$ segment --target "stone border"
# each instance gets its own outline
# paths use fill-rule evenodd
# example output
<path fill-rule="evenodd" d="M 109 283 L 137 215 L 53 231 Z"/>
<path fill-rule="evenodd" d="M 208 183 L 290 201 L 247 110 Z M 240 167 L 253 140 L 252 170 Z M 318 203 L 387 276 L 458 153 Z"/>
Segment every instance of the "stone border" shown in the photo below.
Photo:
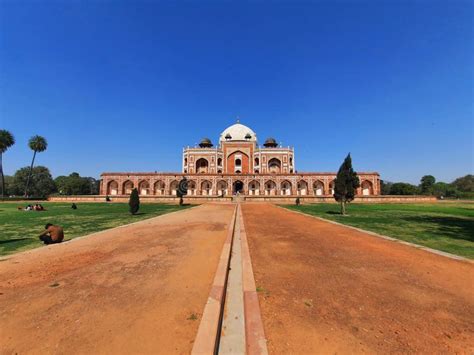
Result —
<path fill-rule="evenodd" d="M 244 295 L 245 334 L 246 338 L 246 349 L 248 354 L 268 354 L 267 345 L 261 314 L 252 265 L 242 211 L 241 210 L 241 204 L 238 205 L 239 210 L 238 210 L 240 221 L 240 230 L 242 257 L 242 283 Z"/>
<path fill-rule="evenodd" d="M 337 203 L 331 195 L 324 195 L 320 196 L 310 195 L 248 195 L 242 194 L 239 197 L 248 202 L 294 203 L 295 199 L 299 197 L 302 203 Z M 437 198 L 432 196 L 417 196 L 419 195 L 407 196 L 379 195 L 361 196 L 359 195 L 355 197 L 354 203 L 438 203 Z M 75 196 L 53 196 L 48 198 L 48 202 L 92 202 L 115 203 L 126 203 L 129 199 L 129 195 L 118 195 L 110 196 L 111 202 L 105 202 L 105 196 L 99 195 L 77 195 Z M 184 197 L 186 203 L 225 202 L 231 202 L 236 195 L 227 195 L 223 197 L 219 197 L 215 195 L 208 196 L 200 195 L 188 195 Z M 168 195 L 140 195 L 140 203 L 168 203 L 173 204 L 179 202 L 179 197 Z"/>
<path fill-rule="evenodd" d="M 230 225 L 229 226 L 226 239 L 222 250 L 219 262 L 209 296 L 205 306 L 198 330 L 193 346 L 191 354 L 213 354 L 217 352 L 217 348 L 220 335 L 220 330 L 223 313 L 223 308 L 225 300 L 227 279 L 228 275 L 234 232 L 237 210 L 237 206 L 235 206 Z"/>
<path fill-rule="evenodd" d="M 142 223 L 163 217 L 178 213 L 181 213 L 192 209 L 197 208 L 204 205 L 195 205 L 182 210 L 165 213 L 157 216 L 134 222 L 106 229 L 88 234 L 81 236 L 62 242 L 62 243 L 46 245 L 12 254 L 4 256 L 0 256 L 0 261 L 6 260 L 10 258 L 14 257 L 18 255 L 22 255 L 36 252 L 47 249 L 53 248 L 57 248 L 65 245 L 69 245 L 70 243 L 104 233 L 110 231 Z"/>
<path fill-rule="evenodd" d="M 417 244 L 409 242 L 404 241 L 393 237 L 391 237 L 374 232 L 355 227 L 353 226 L 347 225 L 320 217 L 289 209 L 283 207 L 278 205 L 274 205 L 277 207 L 291 212 L 310 217 L 326 222 L 336 225 L 354 230 L 374 236 L 380 238 L 397 243 L 405 245 L 429 252 L 438 255 L 453 259 L 458 261 L 462 261 L 470 263 L 474 263 L 474 261 L 470 259 L 464 257 L 434 249 Z"/>

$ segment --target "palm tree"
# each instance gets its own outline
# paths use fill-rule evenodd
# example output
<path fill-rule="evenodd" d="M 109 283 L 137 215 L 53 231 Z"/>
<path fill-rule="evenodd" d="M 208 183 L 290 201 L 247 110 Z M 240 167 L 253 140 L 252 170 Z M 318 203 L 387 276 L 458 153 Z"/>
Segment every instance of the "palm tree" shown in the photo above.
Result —
<path fill-rule="evenodd" d="M 34 153 L 29 172 L 25 188 L 25 191 L 24 196 L 26 197 L 29 195 L 27 195 L 29 184 L 36 155 L 37 152 L 42 152 L 46 150 L 47 148 L 47 142 L 45 138 L 41 136 L 37 135 L 32 137 L 31 137 L 28 143 L 30 149 L 34 151 Z"/>
<path fill-rule="evenodd" d="M 9 131 L 5 130 L 0 130 L 0 170 L 2 189 L 2 195 L 1 193 L 2 198 L 4 197 L 5 189 L 5 185 L 3 169 L 2 157 L 3 155 L 11 146 L 15 144 L 15 139 L 14 137 Z"/>

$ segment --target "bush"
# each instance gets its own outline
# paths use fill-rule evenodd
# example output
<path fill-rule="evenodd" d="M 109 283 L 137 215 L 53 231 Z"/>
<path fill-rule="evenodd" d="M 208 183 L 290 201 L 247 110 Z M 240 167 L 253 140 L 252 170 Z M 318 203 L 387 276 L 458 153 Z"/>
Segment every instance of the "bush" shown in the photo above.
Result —
<path fill-rule="evenodd" d="M 129 201 L 130 214 L 134 215 L 138 212 L 140 205 L 138 190 L 135 188 L 134 188 L 131 193 Z"/>
<path fill-rule="evenodd" d="M 390 194 L 393 195 L 415 195 L 419 194 L 419 190 L 417 186 L 407 183 L 393 183 L 390 189 Z"/>

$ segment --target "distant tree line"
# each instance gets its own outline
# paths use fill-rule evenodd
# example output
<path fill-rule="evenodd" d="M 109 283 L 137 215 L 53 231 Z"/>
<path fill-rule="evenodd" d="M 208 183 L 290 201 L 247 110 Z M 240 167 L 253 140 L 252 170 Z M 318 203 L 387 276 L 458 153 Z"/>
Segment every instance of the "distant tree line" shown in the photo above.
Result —
<path fill-rule="evenodd" d="M 100 182 L 94 178 L 90 177 L 81 177 L 76 171 L 67 176 L 59 176 L 53 179 L 49 169 L 43 166 L 37 166 L 32 169 L 30 180 L 28 183 L 28 176 L 30 176 L 30 167 L 25 167 L 17 170 L 13 176 L 5 176 L 5 196 L 23 196 L 27 183 L 29 184 L 28 190 L 29 196 L 40 197 L 46 197 L 53 194 L 66 195 L 95 195 L 99 193 L 99 186 Z"/>
<path fill-rule="evenodd" d="M 402 182 L 398 182 L 394 183 L 381 180 L 381 191 L 383 195 L 422 195 L 435 196 L 439 198 L 474 198 L 474 175 L 468 174 L 468 175 L 455 179 L 452 183 L 437 182 L 434 176 L 430 175 L 426 175 L 421 178 L 419 186 Z"/>
<path fill-rule="evenodd" d="M 13 176 L 5 176 L 3 172 L 3 154 L 16 143 L 15 138 L 12 133 L 0 128 L 0 188 L 1 197 L 7 197 L 11 196 L 20 197 L 46 197 L 52 194 L 57 193 L 63 195 L 94 195 L 99 193 L 99 181 L 91 177 L 81 177 L 78 173 L 74 172 L 68 176 L 60 176 L 55 179 L 53 179 L 48 168 L 41 166 L 33 167 L 37 153 L 43 152 L 47 149 L 48 145 L 47 141 L 44 137 L 36 135 L 30 138 L 28 142 L 28 147 L 33 151 L 33 155 L 30 166 L 17 170 Z"/>

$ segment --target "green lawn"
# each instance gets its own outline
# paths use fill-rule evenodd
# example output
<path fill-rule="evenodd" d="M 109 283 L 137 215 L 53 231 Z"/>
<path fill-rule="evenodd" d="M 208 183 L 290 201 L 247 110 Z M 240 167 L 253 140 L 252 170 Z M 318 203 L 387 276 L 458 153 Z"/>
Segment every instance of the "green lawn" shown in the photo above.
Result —
<path fill-rule="evenodd" d="M 65 240 L 122 225 L 142 220 L 189 207 L 185 206 L 158 204 L 141 204 L 139 213 L 133 217 L 128 211 L 128 203 L 77 203 L 78 209 L 72 211 L 70 203 L 41 203 L 48 210 L 39 212 L 35 211 L 18 211 L 16 207 L 28 204 L 24 202 L 10 203 L 0 203 L 0 256 L 37 247 L 43 245 L 37 237 L 44 229 L 45 223 L 51 223 L 63 226 L 65 233 Z"/>
<path fill-rule="evenodd" d="M 321 204 L 294 206 L 296 205 L 288 205 L 284 207 L 374 232 L 443 251 L 474 259 L 474 203 L 436 203 L 432 204 L 348 204 L 348 216 L 339 215 L 339 204 Z"/>

